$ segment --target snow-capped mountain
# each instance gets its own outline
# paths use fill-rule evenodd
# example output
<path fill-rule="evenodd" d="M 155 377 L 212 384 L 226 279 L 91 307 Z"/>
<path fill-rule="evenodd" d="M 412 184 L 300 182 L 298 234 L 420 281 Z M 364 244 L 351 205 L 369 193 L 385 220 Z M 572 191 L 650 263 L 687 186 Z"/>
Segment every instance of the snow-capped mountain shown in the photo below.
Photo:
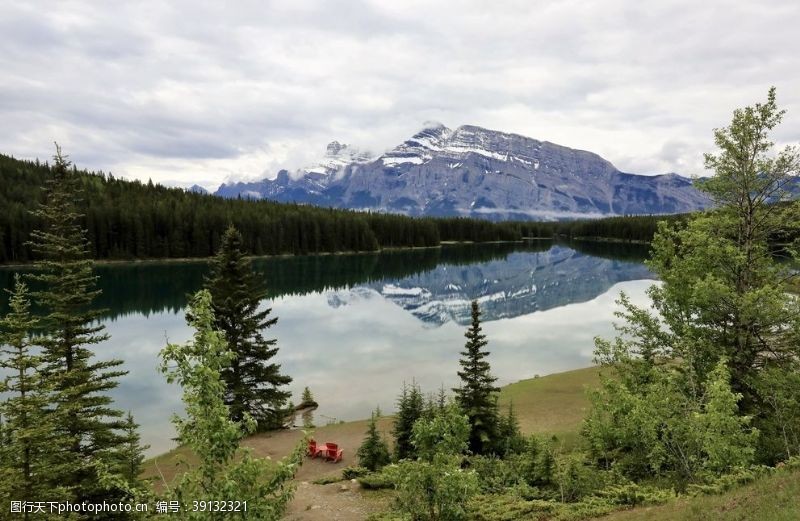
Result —
<path fill-rule="evenodd" d="M 596 154 L 522 136 L 469 125 L 451 129 L 439 124 L 430 124 L 402 144 L 376 158 L 336 142 L 331 143 L 324 158 L 319 164 L 291 175 L 285 170 L 278 173 L 277 179 L 222 185 L 215 194 L 227 197 L 239 196 L 340 207 L 402 213 L 412 215 L 467 215 L 496 219 L 553 218 L 631 214 L 676 213 L 691 211 L 707 206 L 708 199 L 694 188 L 690 179 L 674 174 L 647 176 L 624 173 Z"/>

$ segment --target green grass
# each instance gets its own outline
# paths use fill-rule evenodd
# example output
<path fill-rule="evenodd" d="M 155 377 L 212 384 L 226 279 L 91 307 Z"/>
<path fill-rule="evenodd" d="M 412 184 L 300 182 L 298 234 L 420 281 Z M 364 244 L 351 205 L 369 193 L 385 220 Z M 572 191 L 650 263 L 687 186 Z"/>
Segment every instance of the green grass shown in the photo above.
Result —
<path fill-rule="evenodd" d="M 501 411 L 505 412 L 509 403 L 513 402 L 514 409 L 518 417 L 521 429 L 524 434 L 536 434 L 557 437 L 568 445 L 574 445 L 578 442 L 580 425 L 589 406 L 587 389 L 599 387 L 599 376 L 601 371 L 599 367 L 591 367 L 524 380 L 503 387 L 500 394 Z"/>

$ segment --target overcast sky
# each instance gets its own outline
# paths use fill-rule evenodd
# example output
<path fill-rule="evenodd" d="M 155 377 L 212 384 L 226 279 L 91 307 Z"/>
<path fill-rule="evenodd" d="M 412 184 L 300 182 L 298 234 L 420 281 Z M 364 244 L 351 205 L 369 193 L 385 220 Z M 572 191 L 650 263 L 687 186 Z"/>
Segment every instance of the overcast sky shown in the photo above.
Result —
<path fill-rule="evenodd" d="M 217 186 L 222 180 L 273 177 L 279 168 L 295 169 L 317 160 L 334 138 L 379 153 L 400 143 L 432 119 L 453 127 L 468 123 L 597 152 L 625 172 L 702 174 L 702 152 L 712 150 L 711 129 L 728 123 L 732 109 L 764 99 L 769 85 L 776 85 L 780 105 L 790 111 L 775 139 L 780 143 L 800 142 L 800 3 L 796 0 L 728 1 L 551 1 L 317 0 L 204 2 L 198 1 L 109 2 L 0 0 L 0 152 L 23 158 L 48 158 L 56 140 L 79 166 L 171 184 Z"/>

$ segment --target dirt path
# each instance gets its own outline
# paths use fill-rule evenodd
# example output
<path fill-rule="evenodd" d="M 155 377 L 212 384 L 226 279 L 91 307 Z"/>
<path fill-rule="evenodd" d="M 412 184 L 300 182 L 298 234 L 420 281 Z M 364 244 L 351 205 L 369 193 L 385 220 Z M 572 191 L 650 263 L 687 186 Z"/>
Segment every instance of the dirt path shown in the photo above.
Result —
<path fill-rule="evenodd" d="M 357 482 L 343 481 L 326 485 L 318 485 L 311 483 L 317 479 L 330 476 L 340 476 L 345 467 L 357 465 L 356 451 L 363 440 L 367 427 L 367 421 L 360 421 L 321 427 L 315 430 L 312 436 L 319 443 L 332 442 L 337 443 L 344 452 L 342 462 L 332 463 L 319 459 L 306 458 L 296 476 L 297 486 L 295 497 L 288 509 L 285 519 L 293 521 L 352 520 L 364 520 L 370 514 L 387 508 L 389 501 L 388 494 L 372 491 L 363 491 Z M 269 456 L 276 459 L 284 456 L 290 452 L 302 438 L 302 432 L 292 430 L 254 436 L 246 440 L 245 445 L 252 448 L 256 454 Z M 379 422 L 379 429 L 384 433 L 385 439 L 390 440 L 391 419 L 385 418 Z"/>

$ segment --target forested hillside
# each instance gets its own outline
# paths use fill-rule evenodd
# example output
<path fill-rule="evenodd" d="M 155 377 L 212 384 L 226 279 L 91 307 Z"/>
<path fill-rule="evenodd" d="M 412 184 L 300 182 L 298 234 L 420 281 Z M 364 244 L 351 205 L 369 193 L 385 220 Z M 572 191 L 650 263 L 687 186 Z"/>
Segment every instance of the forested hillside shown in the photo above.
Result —
<path fill-rule="evenodd" d="M 81 178 L 82 193 L 79 205 L 88 234 L 92 257 L 99 259 L 122 259 L 208 257 L 216 251 L 225 228 L 232 223 L 241 231 L 246 249 L 256 255 L 273 254 L 298 254 L 349 251 L 371 251 L 387 247 L 436 246 L 441 240 L 472 241 L 519 240 L 523 234 L 518 223 L 497 224 L 473 219 L 415 219 L 402 216 L 329 209 L 303 205 L 275 203 L 269 201 L 229 200 L 149 183 L 119 179 L 110 174 L 77 171 Z M 50 174 L 48 163 L 24 161 L 0 154 L 0 263 L 23 263 L 32 260 L 28 242 L 31 231 L 39 225 L 31 210 L 37 207 L 42 194 L 41 187 Z"/>

